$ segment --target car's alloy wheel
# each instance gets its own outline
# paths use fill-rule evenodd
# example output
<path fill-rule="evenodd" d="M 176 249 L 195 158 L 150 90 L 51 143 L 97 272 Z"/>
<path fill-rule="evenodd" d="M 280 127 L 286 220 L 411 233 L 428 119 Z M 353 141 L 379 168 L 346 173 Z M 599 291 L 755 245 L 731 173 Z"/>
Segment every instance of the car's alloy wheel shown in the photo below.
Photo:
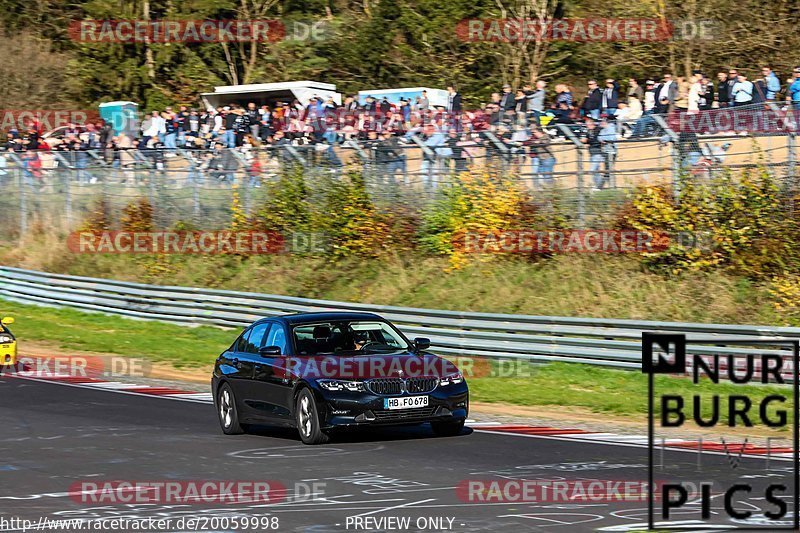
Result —
<path fill-rule="evenodd" d="M 446 422 L 431 422 L 431 426 L 434 433 L 437 436 L 443 437 L 456 436 L 462 432 L 465 422 L 464 420 L 453 422 L 450 421 Z"/>
<path fill-rule="evenodd" d="M 320 444 L 328 442 L 329 438 L 321 429 L 319 419 L 317 408 L 312 392 L 308 389 L 304 389 L 298 394 L 295 405 L 295 412 L 298 430 L 302 441 L 306 444 Z"/>
<path fill-rule="evenodd" d="M 229 435 L 240 434 L 244 432 L 239 422 L 238 417 L 235 400 L 231 387 L 226 383 L 219 388 L 217 402 L 217 406 L 220 424 L 224 433 Z"/>

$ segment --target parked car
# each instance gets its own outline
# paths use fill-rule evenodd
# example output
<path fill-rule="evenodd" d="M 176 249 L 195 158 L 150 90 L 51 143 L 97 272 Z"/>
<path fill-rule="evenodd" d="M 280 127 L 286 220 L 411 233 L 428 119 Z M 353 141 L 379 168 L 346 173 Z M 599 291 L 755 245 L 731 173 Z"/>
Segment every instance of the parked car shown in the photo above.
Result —
<path fill-rule="evenodd" d="M 463 375 L 453 363 L 426 351 L 430 346 L 429 339 L 419 338 L 410 341 L 390 322 L 373 313 L 329 312 L 288 315 L 262 319 L 250 325 L 216 361 L 212 379 L 212 392 L 223 433 L 236 434 L 247 431 L 252 423 L 296 427 L 305 444 L 320 444 L 328 441 L 330 432 L 339 428 L 429 423 L 437 436 L 453 436 L 461 433 L 468 414 L 468 388 Z"/>

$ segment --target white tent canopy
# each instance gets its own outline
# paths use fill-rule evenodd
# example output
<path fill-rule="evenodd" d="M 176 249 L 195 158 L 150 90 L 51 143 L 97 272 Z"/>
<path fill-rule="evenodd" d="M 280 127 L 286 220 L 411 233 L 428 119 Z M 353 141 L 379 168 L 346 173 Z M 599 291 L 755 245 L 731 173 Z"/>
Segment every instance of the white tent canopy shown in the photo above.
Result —
<path fill-rule="evenodd" d="M 325 100 L 332 98 L 337 104 L 341 104 L 341 94 L 337 92 L 335 84 L 309 81 L 286 82 L 223 86 L 216 87 L 214 92 L 200 94 L 206 107 L 214 107 L 223 106 L 235 103 L 243 106 L 250 102 L 255 102 L 258 106 L 265 104 L 274 106 L 276 102 L 291 102 L 296 98 L 302 105 L 307 105 L 312 96 L 318 96 Z"/>

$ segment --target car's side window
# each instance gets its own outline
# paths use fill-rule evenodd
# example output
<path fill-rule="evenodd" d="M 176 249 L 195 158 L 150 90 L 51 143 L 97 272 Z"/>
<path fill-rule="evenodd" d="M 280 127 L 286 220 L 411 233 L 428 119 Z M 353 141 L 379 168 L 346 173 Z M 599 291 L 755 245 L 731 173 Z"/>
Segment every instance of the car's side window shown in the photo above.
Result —
<path fill-rule="evenodd" d="M 253 328 L 249 328 L 243 332 L 240 336 L 234 343 L 231 348 L 231 351 L 236 352 L 241 352 L 245 350 L 246 343 L 249 336 Z"/>
<path fill-rule="evenodd" d="M 284 354 L 286 353 L 286 336 L 285 331 L 283 326 L 279 324 L 275 324 L 273 328 L 271 329 L 266 342 L 265 341 L 264 346 L 277 346 L 281 348 L 281 353 Z"/>
<path fill-rule="evenodd" d="M 256 324 L 252 329 L 250 335 L 245 344 L 243 351 L 250 353 L 257 354 L 264 338 L 271 324 L 272 323 L 266 322 L 264 323 Z"/>

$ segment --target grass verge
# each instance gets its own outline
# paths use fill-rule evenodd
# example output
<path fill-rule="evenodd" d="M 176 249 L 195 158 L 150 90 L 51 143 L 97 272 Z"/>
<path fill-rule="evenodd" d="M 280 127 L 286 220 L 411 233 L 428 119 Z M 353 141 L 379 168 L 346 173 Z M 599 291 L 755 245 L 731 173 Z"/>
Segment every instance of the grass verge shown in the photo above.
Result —
<path fill-rule="evenodd" d="M 800 325 L 800 318 L 777 312 L 768 284 L 720 272 L 696 272 L 669 277 L 644 270 L 637 257 L 594 254 L 561 255 L 538 261 L 521 258 L 507 258 L 473 262 L 453 271 L 446 257 L 424 257 L 413 254 L 333 262 L 322 256 L 267 255 L 248 257 L 232 256 L 77 254 L 68 252 L 63 241 L 54 235 L 46 234 L 29 240 L 22 246 L 0 246 L 0 264 L 60 273 L 158 284 L 217 288 L 346 301 L 467 311 L 652 320 L 777 325 Z"/>
<path fill-rule="evenodd" d="M 0 300 L 0 315 L 5 316 L 15 316 L 16 322 L 11 329 L 17 338 L 22 354 L 26 340 L 50 343 L 65 351 L 81 351 L 139 357 L 155 362 L 166 362 L 178 368 L 213 364 L 214 359 L 235 339 L 236 333 L 215 327 L 188 327 L 153 321 L 143 321 L 96 313 L 85 313 L 70 309 L 61 309 L 20 304 Z"/>

